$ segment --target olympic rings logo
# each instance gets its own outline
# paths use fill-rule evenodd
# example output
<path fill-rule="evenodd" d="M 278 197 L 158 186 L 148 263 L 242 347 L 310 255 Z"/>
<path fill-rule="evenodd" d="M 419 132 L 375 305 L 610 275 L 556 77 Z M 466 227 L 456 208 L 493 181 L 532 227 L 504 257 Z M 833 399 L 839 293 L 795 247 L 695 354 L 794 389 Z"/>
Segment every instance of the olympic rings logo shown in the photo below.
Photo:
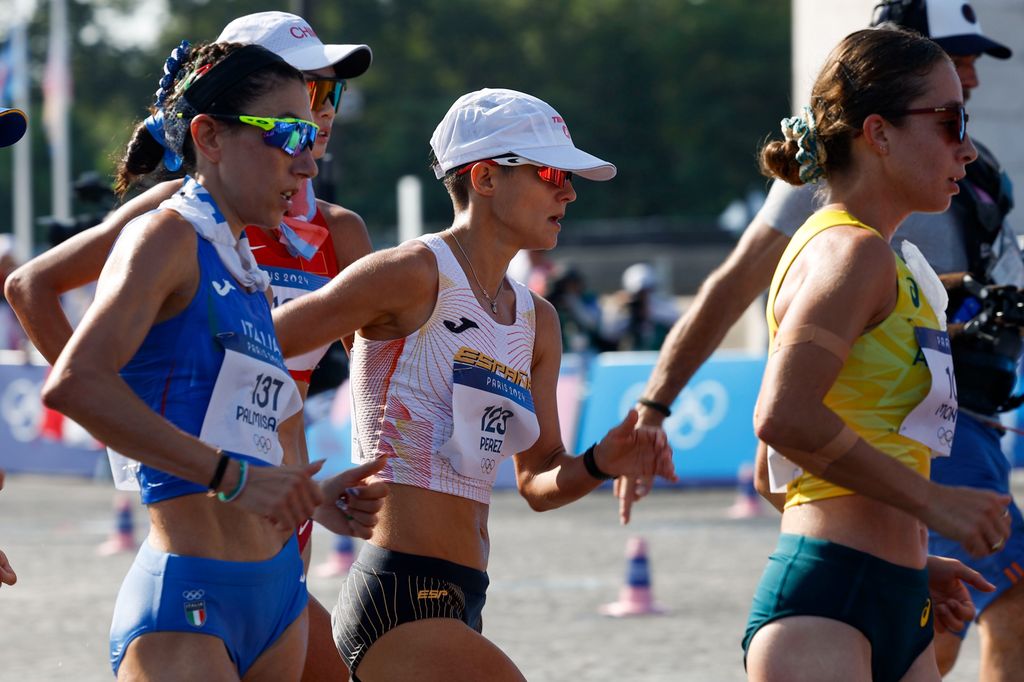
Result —
<path fill-rule="evenodd" d="M 269 437 L 255 432 L 252 437 L 254 445 L 260 453 L 266 454 L 270 452 L 274 441 Z"/>
<path fill-rule="evenodd" d="M 494 470 L 496 463 L 494 459 L 490 458 L 482 458 L 480 461 L 480 465 L 482 472 L 489 474 Z"/>
<path fill-rule="evenodd" d="M 182 595 L 185 600 L 190 601 L 194 601 L 202 599 L 206 592 L 202 589 L 195 589 L 193 590 L 187 590 L 183 591 Z"/>
<path fill-rule="evenodd" d="M 39 436 L 39 432 L 42 410 L 41 395 L 41 384 L 25 378 L 17 378 L 7 384 L 0 399 L 0 412 L 10 429 L 12 437 L 16 440 L 24 443 L 33 441 Z"/>
<path fill-rule="evenodd" d="M 728 412 L 729 402 L 728 392 L 720 382 L 713 380 L 705 380 L 685 389 L 672 406 L 672 415 L 665 420 L 663 427 L 674 450 L 691 449 L 699 445 L 707 434 L 721 423 Z M 620 411 L 623 415 L 631 408 L 644 389 L 644 383 L 637 383 L 624 392 Z"/>
<path fill-rule="evenodd" d="M 954 436 L 954 430 L 943 427 L 940 427 L 936 433 L 939 442 L 947 447 L 951 446 Z"/>

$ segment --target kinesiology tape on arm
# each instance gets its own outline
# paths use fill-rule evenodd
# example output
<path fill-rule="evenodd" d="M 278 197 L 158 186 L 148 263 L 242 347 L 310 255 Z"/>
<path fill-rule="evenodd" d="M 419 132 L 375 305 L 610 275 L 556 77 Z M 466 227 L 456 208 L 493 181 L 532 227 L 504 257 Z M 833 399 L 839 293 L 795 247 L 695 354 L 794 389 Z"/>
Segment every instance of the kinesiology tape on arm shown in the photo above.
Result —
<path fill-rule="evenodd" d="M 813 451 L 807 451 L 783 447 L 775 447 L 779 452 L 799 465 L 806 471 L 817 476 L 822 476 L 828 467 L 837 460 L 849 453 L 860 439 L 859 435 L 848 426 L 844 424 L 841 430 L 832 438 L 819 448 Z"/>
<path fill-rule="evenodd" d="M 816 325 L 802 325 L 792 328 L 781 328 L 776 332 L 772 348 L 772 354 L 784 347 L 805 344 L 815 345 L 838 358 L 843 363 L 850 350 L 850 344 L 834 333 Z"/>

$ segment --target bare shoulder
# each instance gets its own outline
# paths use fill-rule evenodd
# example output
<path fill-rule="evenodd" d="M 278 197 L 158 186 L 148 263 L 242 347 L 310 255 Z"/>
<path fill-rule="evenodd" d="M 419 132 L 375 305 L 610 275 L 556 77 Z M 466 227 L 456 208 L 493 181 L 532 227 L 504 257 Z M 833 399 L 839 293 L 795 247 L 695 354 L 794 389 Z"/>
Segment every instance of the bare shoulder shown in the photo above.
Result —
<path fill-rule="evenodd" d="M 532 291 L 530 293 L 534 302 L 534 307 L 536 311 L 538 330 L 542 324 L 547 325 L 554 324 L 555 327 L 559 327 L 558 316 L 553 304 L 551 304 L 546 298 Z"/>
<path fill-rule="evenodd" d="M 143 254 L 153 257 L 160 262 L 174 262 L 183 259 L 193 261 L 198 237 L 192 225 L 176 212 L 169 210 L 162 210 L 154 213 L 146 219 L 133 221 L 123 233 L 112 254 L 115 257 L 124 257 L 128 254 Z"/>
<path fill-rule="evenodd" d="M 367 228 L 364 221 L 356 212 L 338 205 L 317 198 L 317 206 L 324 217 L 333 236 L 337 234 L 345 234 L 353 231 L 358 232 L 366 232 Z"/>
<path fill-rule="evenodd" d="M 561 333 L 561 328 L 557 312 L 550 302 L 535 292 L 530 292 L 533 298 L 536 315 L 535 342 L 535 350 L 538 354 L 553 347 L 560 353 L 562 348 Z"/>
<path fill-rule="evenodd" d="M 326 221 L 332 239 L 339 268 L 343 269 L 358 259 L 373 251 L 367 228 L 363 220 L 357 213 L 341 206 L 317 199 L 317 206 Z"/>
<path fill-rule="evenodd" d="M 889 243 L 872 232 L 852 225 L 839 225 L 824 232 L 812 239 L 804 250 L 806 256 L 813 258 L 822 277 L 832 280 L 851 280 L 867 285 L 880 280 L 888 288 L 896 270 L 894 254 Z"/>

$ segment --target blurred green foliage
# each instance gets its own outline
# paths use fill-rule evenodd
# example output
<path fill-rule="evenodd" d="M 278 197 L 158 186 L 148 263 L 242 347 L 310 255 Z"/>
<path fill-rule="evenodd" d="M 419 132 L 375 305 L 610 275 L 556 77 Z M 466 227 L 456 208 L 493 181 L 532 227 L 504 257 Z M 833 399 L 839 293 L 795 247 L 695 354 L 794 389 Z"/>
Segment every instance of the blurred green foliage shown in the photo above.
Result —
<path fill-rule="evenodd" d="M 448 197 L 427 167 L 428 137 L 452 101 L 465 92 L 483 87 L 506 87 L 531 92 L 552 104 L 566 118 L 577 146 L 617 163 L 619 174 L 610 184 L 578 183 L 580 200 L 573 208 L 573 218 L 703 217 L 716 215 L 733 198 L 762 183 L 754 163 L 757 147 L 789 109 L 789 0 L 505 0 L 484 3 L 477 0 L 305 0 L 309 20 L 324 42 L 367 43 L 374 50 L 374 64 L 347 95 L 350 115 L 336 124 L 331 146 L 336 201 L 359 212 L 375 232 L 395 223 L 394 182 L 405 173 L 423 178 L 425 221 L 438 224 L 451 217 Z M 295 6 L 251 0 L 173 0 L 158 42 L 145 50 L 116 48 L 91 28 L 97 7 L 127 7 L 126 0 L 93 0 L 67 3 L 77 39 L 72 49 L 75 92 L 73 115 L 73 176 L 92 168 L 108 175 L 133 123 L 145 115 L 165 56 L 183 36 L 195 41 L 212 41 L 231 18 L 251 12 Z M 47 7 L 42 2 L 30 27 L 34 118 L 41 114 L 38 83 L 47 49 Z M 35 213 L 49 213 L 49 157 L 41 125 L 36 124 L 33 139 Z M 11 165 L 0 162 L 0 231 L 7 230 Z"/>

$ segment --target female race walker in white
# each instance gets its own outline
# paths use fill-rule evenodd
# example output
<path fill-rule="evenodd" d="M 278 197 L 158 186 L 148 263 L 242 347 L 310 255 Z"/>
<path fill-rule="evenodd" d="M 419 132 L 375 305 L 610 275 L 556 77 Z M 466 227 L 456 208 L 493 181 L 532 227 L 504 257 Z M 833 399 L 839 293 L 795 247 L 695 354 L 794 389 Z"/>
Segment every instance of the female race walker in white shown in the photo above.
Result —
<path fill-rule="evenodd" d="M 431 137 L 435 172 L 449 190 L 456 215 L 451 228 L 357 260 L 326 287 L 274 311 L 286 357 L 330 339 L 356 332 L 352 356 L 354 461 L 387 460 L 380 476 L 389 483 L 389 493 L 372 543 L 365 544 L 339 598 L 334 615 L 335 638 L 356 679 L 373 682 L 413 675 L 420 680 L 522 680 L 522 675 L 506 655 L 480 634 L 489 547 L 487 525 L 488 503 L 499 464 L 514 457 L 519 490 L 535 511 L 550 510 L 582 497 L 612 475 L 641 471 L 674 479 L 670 450 L 661 432 L 634 431 L 635 411 L 580 457 L 570 456 L 562 445 L 554 396 L 562 350 L 558 321 L 553 306 L 504 274 L 518 250 L 554 248 L 568 204 L 576 199 L 573 176 L 606 181 L 615 175 L 615 166 L 575 148 L 563 117 L 538 98 L 512 90 L 486 89 L 463 96 L 450 109 Z"/>

